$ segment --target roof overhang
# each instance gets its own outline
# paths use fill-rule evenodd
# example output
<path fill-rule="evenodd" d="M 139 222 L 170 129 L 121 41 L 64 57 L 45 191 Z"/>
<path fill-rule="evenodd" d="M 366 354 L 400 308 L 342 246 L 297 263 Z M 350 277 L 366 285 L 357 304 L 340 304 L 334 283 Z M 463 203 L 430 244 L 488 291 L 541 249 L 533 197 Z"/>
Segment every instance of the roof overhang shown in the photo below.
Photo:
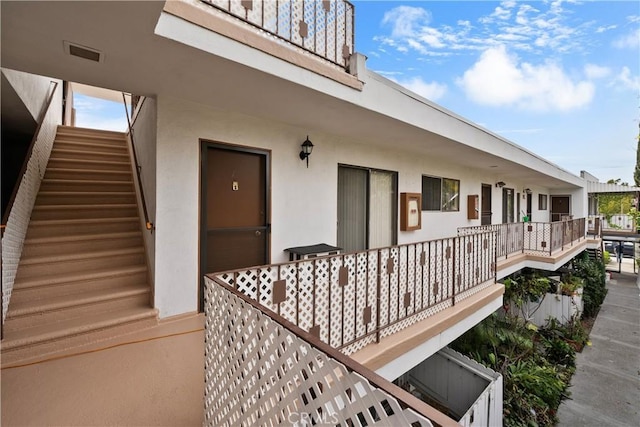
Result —
<path fill-rule="evenodd" d="M 374 73 L 362 71 L 358 77 L 364 82 L 364 90 L 359 90 L 277 58 L 163 11 L 165 2 L 24 2 L 2 1 L 1 6 L 2 65 L 6 67 L 74 82 L 147 96 L 181 98 L 208 106 L 286 123 L 311 131 L 327 133 L 339 140 L 403 149 L 460 164 L 505 180 L 517 180 L 551 188 L 570 189 L 584 187 L 583 180 L 538 156 L 408 91 Z M 72 56 L 65 52 L 64 42 L 72 42 L 101 52 L 103 59 L 100 63 Z"/>

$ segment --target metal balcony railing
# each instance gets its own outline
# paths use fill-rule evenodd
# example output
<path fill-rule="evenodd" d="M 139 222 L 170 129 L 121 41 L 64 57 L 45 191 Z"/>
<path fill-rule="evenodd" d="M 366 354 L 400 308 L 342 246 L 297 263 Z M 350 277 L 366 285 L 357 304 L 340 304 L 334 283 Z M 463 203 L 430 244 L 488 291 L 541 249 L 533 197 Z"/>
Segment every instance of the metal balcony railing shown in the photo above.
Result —
<path fill-rule="evenodd" d="M 589 216 L 589 230 L 593 229 L 597 220 L 600 220 L 601 231 L 604 231 L 622 233 L 637 233 L 637 226 L 635 223 L 633 216 L 626 214 L 618 214 L 616 215 L 611 215 L 608 219 L 605 215 Z"/>
<path fill-rule="evenodd" d="M 507 258 L 511 255 L 522 253 L 534 255 L 550 255 L 559 250 L 563 250 L 586 238 L 586 218 L 575 219 L 548 223 L 537 222 L 497 224 L 458 228 L 458 236 L 472 235 L 476 233 L 495 232 L 497 243 L 496 251 L 498 259 Z"/>
<path fill-rule="evenodd" d="M 403 426 L 455 426 L 455 421 L 322 342 L 236 290 L 210 278 L 205 278 L 205 394 L 204 426 L 290 425 Z"/>
<path fill-rule="evenodd" d="M 298 47 L 345 69 L 348 67 L 348 59 L 355 49 L 354 26 L 355 15 L 353 5 L 345 0 L 202 0 L 203 2 L 232 15 L 274 37 L 276 41 L 282 41 Z"/>
<path fill-rule="evenodd" d="M 298 261 L 281 264 L 247 268 L 208 275 L 215 281 L 230 286 L 336 349 L 348 355 L 441 311 L 482 289 L 482 285 L 495 283 L 496 233 L 486 232 L 470 235 Z"/>

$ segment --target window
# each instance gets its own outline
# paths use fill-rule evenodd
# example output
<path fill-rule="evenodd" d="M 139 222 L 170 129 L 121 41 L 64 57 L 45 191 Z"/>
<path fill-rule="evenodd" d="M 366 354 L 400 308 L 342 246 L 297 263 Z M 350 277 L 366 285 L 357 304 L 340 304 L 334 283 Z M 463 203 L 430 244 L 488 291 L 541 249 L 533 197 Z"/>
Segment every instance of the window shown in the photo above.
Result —
<path fill-rule="evenodd" d="M 422 210 L 431 211 L 459 211 L 459 203 L 460 181 L 458 180 L 436 177 L 422 176 Z"/>
<path fill-rule="evenodd" d="M 514 193 L 513 189 L 507 188 L 503 188 L 503 219 L 502 223 L 511 223 L 515 221 L 514 208 Z"/>
<path fill-rule="evenodd" d="M 539 194 L 538 205 L 538 209 L 541 210 L 546 210 L 548 209 L 547 202 L 547 195 L 545 194 Z"/>

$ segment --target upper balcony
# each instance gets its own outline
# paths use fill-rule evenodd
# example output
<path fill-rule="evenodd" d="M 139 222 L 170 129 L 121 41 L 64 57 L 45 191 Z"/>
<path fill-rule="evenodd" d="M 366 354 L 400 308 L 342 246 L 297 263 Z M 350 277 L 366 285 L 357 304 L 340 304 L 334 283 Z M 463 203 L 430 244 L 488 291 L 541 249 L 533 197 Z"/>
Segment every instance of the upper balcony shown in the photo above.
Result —
<path fill-rule="evenodd" d="M 633 216 L 626 214 L 620 214 L 618 215 L 613 215 L 608 218 L 603 215 L 590 215 L 588 218 L 588 229 L 590 234 L 594 234 L 602 236 L 603 240 L 624 240 L 637 241 L 640 234 L 638 231 L 638 224 L 635 223 Z"/>
<path fill-rule="evenodd" d="M 277 42 L 301 49 L 340 67 L 348 70 L 348 59 L 354 51 L 354 32 L 355 10 L 352 4 L 344 0 L 201 0 L 204 2 L 237 18 L 254 27 Z"/>

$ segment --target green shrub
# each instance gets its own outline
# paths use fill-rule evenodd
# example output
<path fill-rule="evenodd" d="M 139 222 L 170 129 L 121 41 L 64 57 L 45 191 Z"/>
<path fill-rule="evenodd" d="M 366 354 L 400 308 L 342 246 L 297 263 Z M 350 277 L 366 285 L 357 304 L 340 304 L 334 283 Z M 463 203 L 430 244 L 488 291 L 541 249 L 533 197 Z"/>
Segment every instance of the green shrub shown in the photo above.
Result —
<path fill-rule="evenodd" d="M 603 253 L 604 263 L 606 264 L 610 263 L 611 259 L 611 256 L 609 252 L 608 251 L 604 251 Z"/>
<path fill-rule="evenodd" d="M 600 261 L 594 261 L 589 259 L 586 253 L 585 253 L 573 260 L 573 274 L 583 279 L 584 283 L 583 302 L 583 317 L 592 317 L 596 316 L 603 301 L 606 296 L 607 292 L 605 285 L 605 270 L 604 263 Z"/>

